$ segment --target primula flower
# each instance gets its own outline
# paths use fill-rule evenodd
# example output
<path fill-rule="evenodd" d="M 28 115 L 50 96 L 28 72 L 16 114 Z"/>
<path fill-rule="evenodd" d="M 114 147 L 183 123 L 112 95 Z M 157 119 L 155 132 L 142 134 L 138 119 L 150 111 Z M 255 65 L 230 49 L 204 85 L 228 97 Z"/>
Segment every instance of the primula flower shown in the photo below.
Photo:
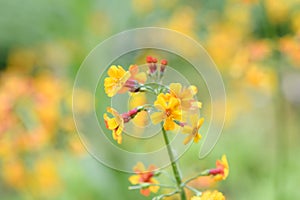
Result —
<path fill-rule="evenodd" d="M 122 89 L 126 82 L 130 77 L 131 76 L 129 71 L 125 71 L 122 67 L 123 66 L 117 66 L 113 65 L 109 68 L 108 73 L 109 77 L 105 78 L 104 83 L 105 90 L 106 94 L 110 97 L 114 96 L 116 94 Z"/>
<path fill-rule="evenodd" d="M 103 116 L 106 126 L 109 130 L 112 130 L 113 139 L 117 141 L 120 145 L 122 141 L 122 136 L 121 134 L 124 128 L 124 123 L 126 123 L 128 122 L 136 116 L 140 111 L 144 110 L 144 106 L 140 106 L 120 115 L 117 111 L 110 107 L 107 108 L 107 112 L 111 113 L 113 116 L 113 118 L 109 118 L 106 113 Z"/>
<path fill-rule="evenodd" d="M 120 145 L 122 141 L 122 136 L 121 134 L 124 128 L 124 120 L 123 118 L 117 111 L 110 107 L 108 107 L 107 110 L 107 112 L 111 113 L 113 116 L 113 118 L 109 118 L 106 113 L 103 116 L 106 126 L 107 129 L 112 130 L 112 133 L 113 139 L 117 141 Z"/>
<path fill-rule="evenodd" d="M 214 175 L 214 180 L 216 181 L 225 180 L 227 177 L 229 173 L 229 167 L 228 162 L 226 156 L 227 155 L 223 155 L 221 159 L 222 160 L 217 160 L 216 163 L 216 168 L 214 169 L 210 169 L 209 172 L 210 175 Z"/>
<path fill-rule="evenodd" d="M 141 84 L 145 83 L 147 78 L 145 73 L 143 72 L 139 72 L 138 66 L 136 65 L 132 65 L 129 67 L 129 71 L 125 71 L 121 66 L 116 67 L 118 66 L 112 65 L 108 71 L 108 73 L 109 77 L 105 78 L 104 83 L 106 95 L 107 94 L 110 98 L 118 93 L 124 93 L 128 91 L 133 92 L 138 92 L 141 85 Z"/>
<path fill-rule="evenodd" d="M 149 184 L 159 184 L 159 182 L 154 178 L 155 174 L 154 170 L 156 170 L 156 168 L 154 165 L 150 165 L 148 169 L 149 170 L 145 170 L 145 166 L 140 162 L 138 162 L 136 166 L 133 169 L 136 174 L 129 177 L 129 180 L 131 184 L 135 185 L 148 183 Z M 140 191 L 142 195 L 147 196 L 149 196 L 151 191 L 152 192 L 155 193 L 159 190 L 159 186 L 155 185 L 151 185 L 145 188 L 142 187 Z"/>
<path fill-rule="evenodd" d="M 195 110 L 199 108 L 201 108 L 202 104 L 194 99 L 194 97 L 197 93 L 197 89 L 196 86 L 192 85 L 186 88 L 187 87 L 181 87 L 183 86 L 179 83 L 171 83 L 169 87 L 170 89 L 170 94 L 175 97 L 179 99 L 181 103 L 182 109 L 186 111 L 187 110 Z"/>
<path fill-rule="evenodd" d="M 225 200 L 225 196 L 220 192 L 216 190 L 212 191 L 206 191 L 200 196 L 194 196 L 190 199 L 193 200 Z"/>
<path fill-rule="evenodd" d="M 199 134 L 199 130 L 201 127 L 204 121 L 204 118 L 202 118 L 198 119 L 198 115 L 196 114 L 191 114 L 190 117 L 191 125 L 184 125 L 182 132 L 185 133 L 190 134 L 185 138 L 184 143 L 185 144 L 189 143 L 193 138 L 195 140 L 193 141 L 197 143 L 200 140 L 202 136 Z"/>
<path fill-rule="evenodd" d="M 180 102 L 178 99 L 173 96 L 169 94 L 164 94 L 162 93 L 157 96 L 156 102 L 155 100 L 154 105 L 159 111 L 160 112 L 156 112 L 151 115 L 151 119 L 154 125 L 162 121 L 164 121 L 164 125 L 163 125 L 165 130 L 174 130 L 175 128 L 175 120 L 180 120 L 182 115 L 181 109 Z"/>

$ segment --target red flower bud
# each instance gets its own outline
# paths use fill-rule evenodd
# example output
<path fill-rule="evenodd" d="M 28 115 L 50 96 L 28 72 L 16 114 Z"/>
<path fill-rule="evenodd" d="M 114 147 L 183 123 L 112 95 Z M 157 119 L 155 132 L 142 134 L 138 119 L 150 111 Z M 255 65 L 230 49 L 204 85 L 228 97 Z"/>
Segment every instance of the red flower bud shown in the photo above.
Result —
<path fill-rule="evenodd" d="M 161 60 L 161 62 L 162 65 L 167 65 L 168 63 L 169 62 L 165 59 Z"/>
<path fill-rule="evenodd" d="M 151 56 L 147 56 L 146 59 L 147 64 L 148 63 L 152 63 L 153 62 L 153 58 Z"/>

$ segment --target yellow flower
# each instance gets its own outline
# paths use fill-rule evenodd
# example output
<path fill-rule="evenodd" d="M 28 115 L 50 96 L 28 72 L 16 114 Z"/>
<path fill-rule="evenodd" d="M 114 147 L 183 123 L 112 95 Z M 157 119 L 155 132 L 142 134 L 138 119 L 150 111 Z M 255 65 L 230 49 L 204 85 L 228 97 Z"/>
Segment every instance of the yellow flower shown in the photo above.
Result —
<path fill-rule="evenodd" d="M 170 94 L 180 100 L 181 106 L 183 110 L 193 110 L 199 108 L 201 108 L 202 105 L 201 102 L 197 102 L 193 97 L 197 94 L 197 90 L 196 86 L 192 85 L 186 88 L 184 87 L 179 83 L 171 83 L 169 87 L 170 89 Z"/>
<path fill-rule="evenodd" d="M 156 124 L 162 121 L 164 121 L 164 129 L 167 130 L 174 130 L 175 128 L 175 124 L 174 120 L 180 120 L 182 115 L 181 109 L 180 102 L 178 99 L 173 96 L 169 94 L 164 94 L 162 93 L 157 96 L 156 102 L 155 100 L 154 105 L 159 111 L 160 112 L 156 112 L 151 115 L 151 119 L 154 124 Z"/>
<path fill-rule="evenodd" d="M 194 196 L 190 199 L 193 200 L 225 200 L 225 199 L 224 195 L 220 192 L 215 190 L 216 191 L 205 191 L 200 197 Z"/>
<path fill-rule="evenodd" d="M 229 167 L 228 162 L 226 156 L 227 155 L 223 155 L 221 159 L 222 160 L 217 160 L 216 163 L 216 168 L 212 169 L 209 170 L 209 174 L 212 175 L 214 175 L 214 180 L 216 181 L 225 180 L 227 177 L 229 173 Z"/>
<path fill-rule="evenodd" d="M 153 165 L 150 165 L 148 169 L 149 170 L 145 170 L 145 167 L 142 162 L 138 162 L 136 166 L 133 168 L 136 175 L 133 175 L 129 177 L 129 179 L 130 183 L 134 185 L 146 183 L 153 184 L 159 184 L 159 182 L 154 178 L 153 178 L 155 174 L 154 171 L 157 168 Z M 140 190 L 141 194 L 145 196 L 149 196 L 151 191 L 152 192 L 155 193 L 159 190 L 159 186 L 155 185 L 152 185 L 146 188 L 143 188 Z"/>
<path fill-rule="evenodd" d="M 105 119 L 106 128 L 109 128 L 107 129 L 112 130 L 112 133 L 113 139 L 117 141 L 120 145 L 122 141 L 122 136 L 121 134 L 124 128 L 124 120 L 120 114 L 117 111 L 110 107 L 108 107 L 106 111 L 112 114 L 114 118 L 109 118 L 106 113 L 103 115 L 104 121 Z"/>
<path fill-rule="evenodd" d="M 120 92 L 123 87 L 128 79 L 130 78 L 130 72 L 123 69 L 122 66 L 117 66 L 113 65 L 109 68 L 108 73 L 109 77 L 105 78 L 104 83 L 105 91 L 108 96 L 111 97 Z"/>
<path fill-rule="evenodd" d="M 184 145 L 185 144 L 189 143 L 194 137 L 194 142 L 196 142 L 196 143 L 200 140 L 202 136 L 198 132 L 202 125 L 204 121 L 204 118 L 200 118 L 199 120 L 197 114 L 194 114 L 190 116 L 191 125 L 185 125 L 182 130 L 183 133 L 187 133 L 189 134 L 184 141 Z"/>

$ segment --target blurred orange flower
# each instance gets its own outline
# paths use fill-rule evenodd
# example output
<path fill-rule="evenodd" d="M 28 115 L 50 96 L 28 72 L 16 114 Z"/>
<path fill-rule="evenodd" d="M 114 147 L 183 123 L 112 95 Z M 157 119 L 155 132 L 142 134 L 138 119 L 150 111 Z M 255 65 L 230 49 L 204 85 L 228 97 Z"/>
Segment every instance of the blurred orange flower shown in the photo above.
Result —
<path fill-rule="evenodd" d="M 157 168 L 153 165 L 150 165 L 148 169 L 149 170 L 145 170 L 145 166 L 140 162 L 138 162 L 136 166 L 133 169 L 136 174 L 129 177 L 129 179 L 130 183 L 134 185 L 146 183 L 155 184 L 159 184 L 159 182 L 154 178 L 155 174 L 154 172 L 156 169 Z M 145 196 L 149 196 L 151 191 L 152 192 L 155 193 L 159 190 L 159 186 L 155 185 L 150 185 L 149 187 L 143 188 L 140 189 L 141 194 Z"/>
<path fill-rule="evenodd" d="M 221 159 L 222 160 L 217 160 L 216 163 L 216 168 L 212 169 L 209 170 L 209 174 L 212 175 L 214 175 L 214 180 L 216 181 L 225 180 L 227 177 L 229 173 L 229 167 L 228 162 L 226 156 L 227 155 L 223 155 Z"/>

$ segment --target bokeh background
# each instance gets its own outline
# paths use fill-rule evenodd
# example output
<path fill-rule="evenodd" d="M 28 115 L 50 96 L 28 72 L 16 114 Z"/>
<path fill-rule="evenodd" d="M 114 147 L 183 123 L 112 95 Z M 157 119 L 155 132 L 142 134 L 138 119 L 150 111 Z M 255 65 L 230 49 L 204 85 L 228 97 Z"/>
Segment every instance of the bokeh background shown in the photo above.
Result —
<path fill-rule="evenodd" d="M 1 0 L 0 5 L 0 199 L 147 199 L 139 195 L 139 191 L 129 191 L 128 174 L 115 171 L 100 164 L 87 153 L 78 138 L 72 116 L 72 86 L 77 71 L 87 54 L 99 43 L 110 36 L 127 29 L 148 26 L 155 26 L 173 29 L 192 37 L 203 45 L 217 65 L 223 77 L 227 94 L 227 114 L 223 133 L 217 145 L 208 157 L 203 160 L 198 160 L 199 145 L 194 145 L 181 160 L 182 172 L 188 176 L 205 167 L 213 166 L 216 159 L 226 152 L 230 165 L 230 174 L 227 180 L 215 186 L 231 200 L 260 199 L 299 199 L 300 165 L 299 158 L 300 146 L 300 6 L 299 0 L 193 0 L 188 1 L 172 0 L 150 0 L 112 1 L 46 0 L 42 1 L 34 0 Z M 82 93 L 82 110 L 89 109 L 91 105 L 84 104 L 90 96 Z M 205 185 L 203 179 L 193 184 Z M 201 100 L 201 90 L 197 96 Z"/>

